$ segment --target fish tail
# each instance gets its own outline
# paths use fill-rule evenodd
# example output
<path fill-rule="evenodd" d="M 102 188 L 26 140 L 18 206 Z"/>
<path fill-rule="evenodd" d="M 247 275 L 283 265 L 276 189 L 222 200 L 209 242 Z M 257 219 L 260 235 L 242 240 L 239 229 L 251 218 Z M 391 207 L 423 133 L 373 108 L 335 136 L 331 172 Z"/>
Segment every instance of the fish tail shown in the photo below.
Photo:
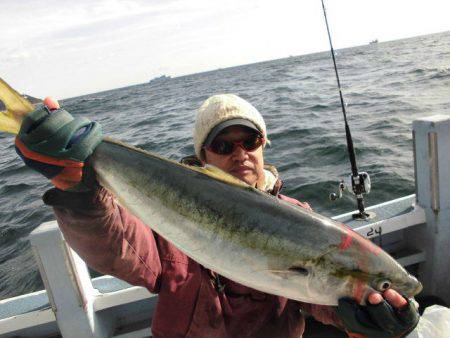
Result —
<path fill-rule="evenodd" d="M 15 134 L 19 132 L 21 123 L 24 116 L 34 110 L 34 106 L 30 102 L 11 87 L 2 79 L 0 77 L 0 131 Z"/>

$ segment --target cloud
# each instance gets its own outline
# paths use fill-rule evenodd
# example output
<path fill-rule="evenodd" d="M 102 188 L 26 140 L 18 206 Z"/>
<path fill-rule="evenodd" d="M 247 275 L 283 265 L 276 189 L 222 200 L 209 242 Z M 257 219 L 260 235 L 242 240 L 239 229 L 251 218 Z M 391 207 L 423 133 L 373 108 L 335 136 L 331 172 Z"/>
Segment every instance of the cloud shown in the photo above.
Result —
<path fill-rule="evenodd" d="M 38 91 L 63 91 L 56 83 L 69 83 L 72 89 L 65 89 L 64 95 L 73 95 L 112 88 L 145 81 L 162 73 L 177 75 L 323 50 L 328 48 L 320 1 L 284 0 L 230 0 L 226 1 L 194 0 L 117 0 L 77 1 L 55 0 L 38 1 L 32 0 L 0 0 L 0 44 L 2 48 L 0 55 L 0 76 L 17 77 L 28 79 L 24 83 L 31 86 L 35 82 Z M 442 0 L 430 0 L 425 6 L 418 1 L 410 0 L 406 11 L 404 2 L 349 0 L 345 1 L 327 1 L 329 19 L 336 48 L 366 43 L 375 38 L 383 40 L 427 33 L 426 29 L 443 30 L 438 27 L 450 28 L 446 13 L 449 5 Z M 53 81 L 45 88 L 51 71 Z"/>

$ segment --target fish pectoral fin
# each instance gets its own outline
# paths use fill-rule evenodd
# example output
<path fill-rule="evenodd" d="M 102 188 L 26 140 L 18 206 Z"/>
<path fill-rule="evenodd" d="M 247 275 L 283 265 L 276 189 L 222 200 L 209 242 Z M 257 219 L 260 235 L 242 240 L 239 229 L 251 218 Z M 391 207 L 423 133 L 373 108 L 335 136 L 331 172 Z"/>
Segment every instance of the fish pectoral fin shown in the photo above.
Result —
<path fill-rule="evenodd" d="M 305 268 L 300 266 L 293 266 L 285 270 L 268 270 L 268 272 L 283 278 L 287 278 L 295 276 L 305 276 L 305 277 L 309 275 L 309 271 Z"/>
<path fill-rule="evenodd" d="M 305 267 L 297 265 L 298 266 L 293 266 L 289 268 L 289 271 L 305 276 L 307 276 L 309 273 L 308 269 L 305 268 Z"/>

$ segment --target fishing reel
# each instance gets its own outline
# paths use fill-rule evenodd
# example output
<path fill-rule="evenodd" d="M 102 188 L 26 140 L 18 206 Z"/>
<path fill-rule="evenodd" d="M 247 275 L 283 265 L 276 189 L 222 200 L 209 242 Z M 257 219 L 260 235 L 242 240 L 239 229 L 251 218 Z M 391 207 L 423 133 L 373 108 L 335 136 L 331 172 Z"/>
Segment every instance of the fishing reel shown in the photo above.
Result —
<path fill-rule="evenodd" d="M 336 193 L 330 193 L 329 197 L 331 201 L 335 201 L 338 199 L 342 198 L 343 191 L 347 189 L 347 191 L 354 195 L 366 194 L 370 193 L 371 187 L 371 182 L 369 174 L 366 172 L 361 172 L 358 176 L 354 176 L 351 174 L 344 179 L 346 180 L 341 180 L 339 184 L 338 189 Z"/>
<path fill-rule="evenodd" d="M 346 180 L 341 180 L 339 184 L 337 192 L 329 194 L 330 201 L 335 201 L 338 199 L 342 198 L 343 192 L 346 190 L 352 194 L 356 196 L 358 204 L 359 213 L 353 215 L 353 219 L 367 219 L 372 218 L 376 215 L 374 213 L 365 211 L 364 208 L 362 195 L 370 193 L 371 187 L 371 182 L 369 174 L 366 172 L 362 172 L 355 176 L 351 174 L 344 179 Z"/>

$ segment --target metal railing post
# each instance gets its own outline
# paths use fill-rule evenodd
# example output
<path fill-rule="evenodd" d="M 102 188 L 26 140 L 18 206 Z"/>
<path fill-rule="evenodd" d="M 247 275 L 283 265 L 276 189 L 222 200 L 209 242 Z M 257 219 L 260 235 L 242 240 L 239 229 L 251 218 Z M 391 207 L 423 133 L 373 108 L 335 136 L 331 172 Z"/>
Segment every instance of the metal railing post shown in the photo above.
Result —
<path fill-rule="evenodd" d="M 112 323 L 96 315 L 93 308 L 93 302 L 98 291 L 93 288 L 89 273 L 86 265 L 81 259 L 66 243 L 55 221 L 44 223 L 33 231 L 30 235 L 30 240 L 49 299 L 63 338 L 81 337 L 90 338 L 101 338 L 111 336 Z"/>
<path fill-rule="evenodd" d="M 419 266 L 419 277 L 423 283 L 425 295 L 438 295 L 450 305 L 450 290 L 449 286 L 450 274 L 450 152 L 450 116 L 432 116 L 414 121 L 413 126 L 414 152 L 414 163 L 416 182 L 417 202 L 426 212 L 426 226 L 408 234 L 408 240 L 426 252 L 426 261 Z"/>

